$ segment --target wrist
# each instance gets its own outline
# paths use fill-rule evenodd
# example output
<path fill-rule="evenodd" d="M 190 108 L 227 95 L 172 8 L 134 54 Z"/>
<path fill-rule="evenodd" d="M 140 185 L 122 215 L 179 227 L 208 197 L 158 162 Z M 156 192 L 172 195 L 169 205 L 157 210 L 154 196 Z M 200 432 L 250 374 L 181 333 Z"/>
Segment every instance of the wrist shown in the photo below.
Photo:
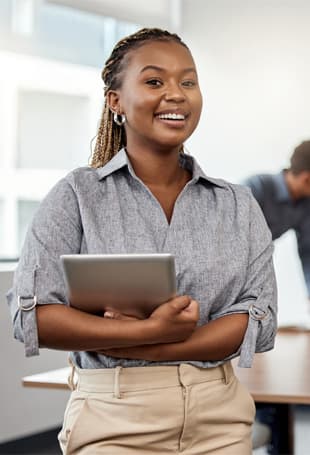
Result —
<path fill-rule="evenodd" d="M 127 335 L 128 344 L 134 346 L 139 346 L 143 345 L 154 344 L 158 342 L 158 330 L 156 321 L 152 321 L 151 319 L 144 319 L 146 320 L 129 321 L 126 329 Z"/>
<path fill-rule="evenodd" d="M 141 332 L 143 339 L 144 343 L 142 344 L 156 344 L 158 343 L 160 331 L 158 321 L 154 318 L 149 318 L 142 321 Z"/>

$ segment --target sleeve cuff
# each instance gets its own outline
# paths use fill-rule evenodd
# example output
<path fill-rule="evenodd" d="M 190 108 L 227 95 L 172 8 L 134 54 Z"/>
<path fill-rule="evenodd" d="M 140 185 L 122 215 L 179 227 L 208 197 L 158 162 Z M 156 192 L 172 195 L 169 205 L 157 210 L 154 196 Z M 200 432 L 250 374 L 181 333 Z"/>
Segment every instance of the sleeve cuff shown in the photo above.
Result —
<path fill-rule="evenodd" d="M 39 355 L 39 346 L 37 326 L 36 311 L 37 300 L 36 296 L 30 297 L 24 297 L 18 296 L 18 306 L 20 310 L 21 316 L 21 322 L 23 329 L 24 337 L 25 353 L 26 357 L 34 356 L 35 355 Z"/>
<path fill-rule="evenodd" d="M 265 310 L 252 304 L 249 309 L 249 319 L 247 328 L 241 348 L 240 353 L 238 365 L 239 367 L 248 368 L 252 367 L 253 358 L 256 351 L 256 344 L 258 333 L 259 322 L 267 318 L 269 313 Z"/>

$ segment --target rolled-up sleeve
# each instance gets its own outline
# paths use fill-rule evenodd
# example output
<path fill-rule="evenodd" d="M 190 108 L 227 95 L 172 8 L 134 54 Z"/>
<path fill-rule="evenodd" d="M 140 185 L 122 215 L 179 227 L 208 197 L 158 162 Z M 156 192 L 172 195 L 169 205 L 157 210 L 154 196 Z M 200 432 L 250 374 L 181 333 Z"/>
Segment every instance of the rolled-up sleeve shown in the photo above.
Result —
<path fill-rule="evenodd" d="M 26 356 L 39 355 L 39 346 L 36 315 L 36 306 L 43 304 L 67 304 L 66 291 L 60 260 L 60 254 L 80 253 L 82 231 L 78 203 L 74 190 L 73 182 L 68 178 L 62 180 L 53 188 L 40 205 L 28 230 L 19 262 L 14 277 L 13 285 L 7 294 L 7 301 L 10 309 L 14 331 L 14 337 L 24 343 Z"/>
<path fill-rule="evenodd" d="M 249 201 L 249 219 L 244 221 L 245 227 L 247 222 L 249 231 L 249 247 L 248 262 L 245 280 L 238 297 L 235 302 L 228 306 L 224 306 L 222 310 L 212 315 L 213 319 L 229 314 L 245 312 L 249 314 L 248 324 L 244 338 L 239 350 L 232 357 L 240 354 L 239 367 L 251 367 L 255 352 L 264 352 L 273 349 L 277 327 L 277 291 L 275 275 L 272 256 L 273 252 L 273 245 L 271 235 L 266 223 L 263 215 L 256 201 L 251 195 Z"/>

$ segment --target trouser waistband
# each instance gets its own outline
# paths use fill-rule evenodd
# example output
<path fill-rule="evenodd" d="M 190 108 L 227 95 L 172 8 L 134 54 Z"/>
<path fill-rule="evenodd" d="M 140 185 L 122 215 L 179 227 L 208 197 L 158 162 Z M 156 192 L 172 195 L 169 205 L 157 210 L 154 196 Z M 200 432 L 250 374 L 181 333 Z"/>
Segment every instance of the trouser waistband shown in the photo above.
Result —
<path fill-rule="evenodd" d="M 180 386 L 186 387 L 190 385 L 221 379 L 227 384 L 234 374 L 232 366 L 229 361 L 224 364 L 213 368 L 199 368 L 189 364 L 182 364 L 174 366 L 132 367 L 123 367 L 119 366 L 112 369 L 81 369 L 72 365 L 71 373 L 68 379 L 69 386 L 72 390 L 76 390 L 84 392 L 107 392 L 112 392 L 116 397 L 120 397 L 122 392 L 162 388 Z"/>

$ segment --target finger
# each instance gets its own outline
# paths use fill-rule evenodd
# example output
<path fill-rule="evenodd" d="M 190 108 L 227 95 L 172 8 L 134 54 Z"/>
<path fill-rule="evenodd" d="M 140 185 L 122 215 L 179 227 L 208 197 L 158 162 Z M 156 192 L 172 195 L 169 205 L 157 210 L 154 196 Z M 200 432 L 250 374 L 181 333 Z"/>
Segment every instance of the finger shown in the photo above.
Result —
<path fill-rule="evenodd" d="M 181 296 L 177 297 L 171 301 L 171 306 L 178 312 L 180 312 L 186 308 L 190 304 L 191 300 L 189 296 Z"/>
<path fill-rule="evenodd" d="M 197 301 L 195 300 L 191 300 L 189 304 L 185 309 L 184 307 L 184 311 L 194 314 L 199 314 L 199 305 Z"/>
<path fill-rule="evenodd" d="M 108 310 L 104 312 L 104 317 L 109 319 L 124 320 L 137 320 L 137 318 L 130 316 L 125 315 L 118 312 L 113 311 L 109 310 Z"/>
<path fill-rule="evenodd" d="M 182 313 L 186 318 L 192 321 L 198 321 L 200 316 L 199 305 L 197 302 L 197 301 L 192 300 L 188 306 L 188 307 L 185 308 Z"/>

